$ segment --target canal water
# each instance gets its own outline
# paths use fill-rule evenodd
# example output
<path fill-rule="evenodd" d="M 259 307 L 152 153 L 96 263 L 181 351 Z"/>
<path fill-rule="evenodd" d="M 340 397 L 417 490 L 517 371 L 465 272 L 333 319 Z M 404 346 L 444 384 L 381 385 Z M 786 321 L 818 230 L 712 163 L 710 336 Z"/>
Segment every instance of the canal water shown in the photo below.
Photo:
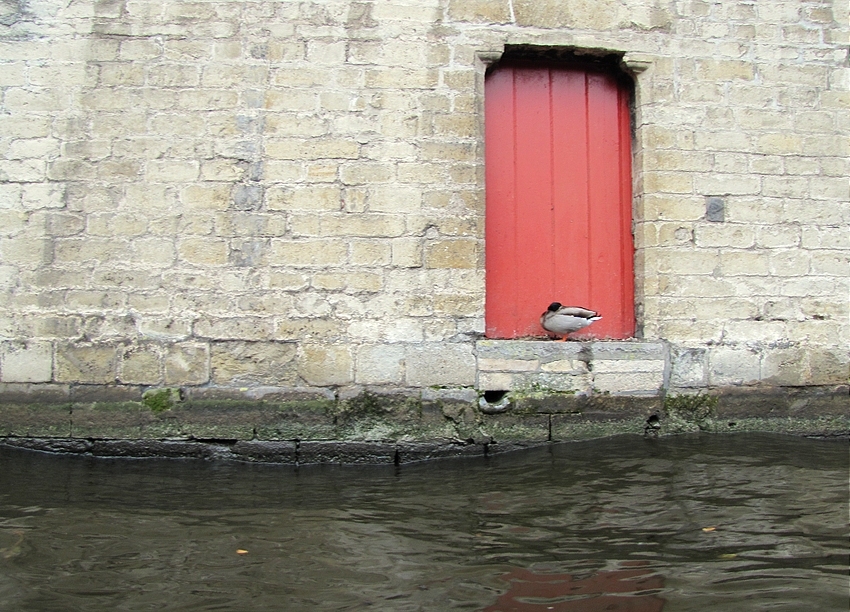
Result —
<path fill-rule="evenodd" d="M 0 611 L 226 610 L 325 611 L 337 610 L 534 612 L 659 611 L 848 611 L 848 441 L 818 441 L 783 436 L 738 434 L 689 436 L 653 439 L 626 437 L 561 445 L 486 458 L 449 460 L 417 465 L 356 467 L 254 465 L 180 460 L 109 460 L 0 449 Z"/>

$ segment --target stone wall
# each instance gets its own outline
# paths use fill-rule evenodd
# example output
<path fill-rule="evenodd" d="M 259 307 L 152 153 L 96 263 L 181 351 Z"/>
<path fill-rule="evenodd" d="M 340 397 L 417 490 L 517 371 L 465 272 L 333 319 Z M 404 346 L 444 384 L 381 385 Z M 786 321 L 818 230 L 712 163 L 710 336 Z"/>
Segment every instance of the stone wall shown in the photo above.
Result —
<path fill-rule="evenodd" d="M 844 0 L 380 0 L 258 1 L 94 0 L 75 2 L 3 0 L 0 7 L 0 378 L 5 394 L 54 393 L 66 398 L 81 389 L 121 390 L 130 397 L 149 388 L 174 387 L 209 396 L 277 389 L 347 398 L 368 391 L 426 395 L 435 391 L 546 389 L 554 368 L 569 367 L 575 392 L 653 395 L 749 387 L 831 387 L 847 385 L 850 360 L 850 271 L 848 7 Z M 484 269 L 483 88 L 485 71 L 511 44 L 620 53 L 635 82 L 634 213 L 638 331 L 633 368 L 578 359 L 514 358 L 515 345 L 483 340 Z"/>

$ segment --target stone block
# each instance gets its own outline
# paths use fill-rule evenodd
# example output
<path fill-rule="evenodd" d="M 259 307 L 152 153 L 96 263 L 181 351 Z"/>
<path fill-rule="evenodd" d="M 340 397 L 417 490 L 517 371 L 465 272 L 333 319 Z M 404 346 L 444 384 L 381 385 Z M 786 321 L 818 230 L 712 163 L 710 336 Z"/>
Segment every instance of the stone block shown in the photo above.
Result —
<path fill-rule="evenodd" d="M 180 182 L 189 182 L 197 180 L 199 173 L 199 163 L 195 161 L 177 160 L 161 161 L 153 160 L 147 162 L 145 174 L 145 178 L 153 182 L 175 183 Z"/>
<path fill-rule="evenodd" d="M 592 360 L 665 360 L 667 356 L 667 345 L 661 342 L 639 342 L 617 341 L 590 342 L 589 355 Z"/>
<path fill-rule="evenodd" d="M 30 383 L 51 382 L 53 373 L 53 348 L 51 344 L 35 342 L 24 344 L 6 344 L 0 347 L 0 381 L 7 383 Z"/>
<path fill-rule="evenodd" d="M 403 89 L 436 89 L 439 84 L 439 72 L 435 69 L 419 66 L 373 66 L 366 69 L 365 74 L 365 80 L 366 86 L 371 88 L 396 90 Z"/>
<path fill-rule="evenodd" d="M 337 187 L 323 186 L 312 186 L 308 187 L 288 188 L 269 188 L 266 193 L 266 207 L 270 210 L 288 210 L 339 211 L 342 198 L 341 190 Z"/>
<path fill-rule="evenodd" d="M 514 374 L 514 388 L 522 393 L 530 393 L 534 394 L 555 392 L 556 393 L 588 393 L 591 389 L 591 377 L 587 371 L 580 371 L 576 372 L 554 372 L 520 373 Z"/>
<path fill-rule="evenodd" d="M 695 230 L 694 235 L 694 240 L 697 246 L 701 248 L 710 248 L 717 247 L 739 249 L 746 249 L 752 247 L 755 243 L 755 232 L 753 228 L 740 225 L 728 225 L 712 224 L 710 225 L 698 225 Z"/>
<path fill-rule="evenodd" d="M 418 342 L 424 340 L 425 322 L 420 317 L 402 317 L 392 319 L 388 323 L 378 320 L 368 320 L 357 323 L 353 323 L 348 326 L 348 333 L 353 336 L 357 336 L 372 341 L 377 337 L 390 343 L 405 342 Z"/>
<path fill-rule="evenodd" d="M 657 256 L 657 272 L 666 275 L 673 275 L 712 274 L 720 263 L 721 254 L 732 255 L 731 253 L 720 253 L 716 250 L 693 250 L 681 248 L 670 248 L 659 252 Z"/>
<path fill-rule="evenodd" d="M 475 357 L 470 346 L 466 344 L 440 343 L 423 343 L 421 344 L 411 344 L 406 347 L 405 363 L 406 367 L 406 381 L 408 385 L 416 387 L 426 387 L 434 385 L 457 386 L 471 386 L 475 384 Z"/>
<path fill-rule="evenodd" d="M 706 356 L 707 350 L 703 348 L 690 348 L 678 347 L 672 350 L 671 361 L 670 387 L 674 388 L 685 387 L 691 387 L 700 388 L 705 386 L 707 382 L 707 365 Z"/>
<path fill-rule="evenodd" d="M 666 172 L 656 171 L 644 172 L 644 187 L 647 191 L 665 194 L 690 194 L 694 192 L 693 177 L 691 173 L 677 172 L 670 171 Z"/>
<path fill-rule="evenodd" d="M 265 146 L 265 153 L 273 159 L 310 160 L 330 158 L 343 159 L 355 159 L 359 157 L 359 144 L 353 140 L 322 138 L 315 138 L 308 140 L 291 139 L 273 140 L 267 140 Z"/>
<path fill-rule="evenodd" d="M 212 110 L 237 108 L 239 104 L 239 95 L 233 91 L 222 89 L 191 89 L 179 91 L 177 98 L 177 103 L 179 107 L 192 110 Z"/>
<path fill-rule="evenodd" d="M 540 367 L 541 372 L 566 373 L 574 375 L 579 375 L 588 373 L 588 364 L 584 361 L 573 359 L 564 359 L 546 362 Z"/>
<path fill-rule="evenodd" d="M 753 346 L 763 343 L 767 345 L 774 343 L 779 339 L 788 338 L 790 334 L 788 332 L 789 324 L 783 321 L 737 320 L 732 320 L 727 322 L 724 328 L 724 338 L 730 342 L 746 342 Z"/>
<path fill-rule="evenodd" d="M 4 106 L 8 112 L 40 112 L 59 111 L 64 107 L 65 103 L 62 96 L 58 90 L 52 89 L 31 90 L 18 87 L 12 87 L 7 90 L 4 97 Z"/>
<path fill-rule="evenodd" d="M 106 438 L 121 439 L 135 439 L 139 437 L 141 430 L 140 404 L 134 402 L 118 403 L 93 402 L 95 403 L 76 403 L 72 406 L 71 415 L 71 437 L 102 439 Z"/>
<path fill-rule="evenodd" d="M 637 398 L 647 400 L 647 404 L 631 404 L 627 410 L 617 411 L 611 411 L 604 409 L 596 409 L 592 406 L 587 406 L 585 410 L 579 413 L 563 414 L 552 414 L 551 419 L 551 442 L 558 442 L 601 438 L 617 435 L 630 434 L 634 436 L 633 440 L 639 440 L 638 436 L 643 436 L 647 417 L 652 413 L 660 409 L 660 401 L 656 398 Z"/>
<path fill-rule="evenodd" d="M 348 274 L 346 279 L 345 288 L 352 293 L 373 292 L 378 292 L 383 288 L 384 278 L 381 273 L 365 272 L 356 272 L 358 273 Z"/>
<path fill-rule="evenodd" d="M 529 394 L 515 394 L 512 398 L 513 405 L 512 410 L 524 414 L 568 414 L 579 413 L 588 406 L 590 395 L 586 393 L 531 393 Z"/>
<path fill-rule="evenodd" d="M 296 399 L 288 397 L 278 401 L 273 397 L 266 397 L 261 420 L 256 424 L 256 437 L 262 440 L 314 440 L 333 439 L 336 434 L 334 418 L 336 404 L 333 399 L 319 397 Z"/>
<path fill-rule="evenodd" d="M 164 366 L 165 384 L 174 385 L 194 385 L 208 383 L 210 378 L 209 365 L 209 345 L 205 343 L 187 342 L 185 343 L 177 343 L 166 347 L 164 358 Z"/>
<path fill-rule="evenodd" d="M 294 343 L 229 341 L 212 343 L 210 349 L 211 383 L 218 385 L 238 386 L 257 385 L 293 386 L 296 382 L 296 369 L 295 365 L 296 347 Z"/>
<path fill-rule="evenodd" d="M 201 163 L 200 173 L 201 181 L 237 181 L 242 180 L 245 176 L 247 168 L 246 164 L 240 160 L 226 159 L 217 158 L 219 159 L 205 160 Z"/>
<path fill-rule="evenodd" d="M 39 238 L 22 233 L 14 238 L 5 238 L 0 245 L 0 254 L 4 263 L 22 266 L 28 268 L 40 267 L 48 263 L 50 257 L 49 253 L 51 245 L 50 241 Z M 57 240 L 57 257 L 64 255 L 65 251 L 61 249 L 62 243 Z"/>
<path fill-rule="evenodd" d="M 754 79 L 754 63 L 738 60 L 729 60 L 705 59 L 696 61 L 696 72 L 698 78 L 713 81 L 721 81 L 737 79 L 750 80 Z"/>
<path fill-rule="evenodd" d="M 71 437 L 71 412 L 70 403 L 59 404 L 51 403 L 13 403 L 5 401 L 0 406 L 0 435 L 4 436 L 27 437 Z"/>
<path fill-rule="evenodd" d="M 433 442 L 400 442 L 396 443 L 397 455 L 397 463 L 402 464 L 446 458 L 461 457 L 480 457 L 485 455 L 485 445 L 467 441 Z M 488 447 L 487 452 L 491 452 Z"/>
<path fill-rule="evenodd" d="M 187 263 L 201 265 L 225 265 L 228 261 L 228 249 L 227 242 L 223 240 L 211 239 L 207 237 L 200 238 L 184 238 L 178 244 L 178 253 L 181 259 Z"/>
<path fill-rule="evenodd" d="M 713 386 L 737 386 L 756 383 L 760 377 L 760 366 L 761 356 L 759 352 L 747 348 L 713 347 L 708 351 L 708 383 Z"/>
<path fill-rule="evenodd" d="M 273 339 L 287 341 L 304 341 L 308 342 L 325 340 L 339 337 L 344 326 L 336 319 L 317 318 L 295 318 L 277 320 Z"/>
<path fill-rule="evenodd" d="M 663 372 L 608 372 L 604 373 L 593 371 L 593 386 L 595 390 L 616 395 L 648 395 L 659 394 L 662 390 L 664 383 Z"/>
<path fill-rule="evenodd" d="M 761 380 L 774 385 L 783 386 L 797 386 L 812 384 L 812 374 L 811 365 L 806 352 L 801 348 L 795 347 L 784 349 L 774 349 L 763 356 L 761 367 Z"/>
<path fill-rule="evenodd" d="M 478 315 L 482 312 L 483 306 L 483 297 L 478 295 L 448 294 L 450 295 L 439 294 L 433 295 L 433 314 L 452 317 L 473 317 Z"/>
<path fill-rule="evenodd" d="M 586 343 L 525 340 L 480 340 L 475 343 L 478 359 L 500 359 L 530 361 L 528 360 L 538 360 L 543 364 L 555 361 L 577 359 L 589 351 L 589 347 Z"/>
<path fill-rule="evenodd" d="M 720 257 L 720 269 L 724 277 L 745 276 L 760 276 L 769 274 L 769 261 L 770 253 L 766 252 L 753 251 L 739 252 L 721 252 Z"/>
<path fill-rule="evenodd" d="M 120 59 L 127 61 L 138 61 L 151 60 L 162 56 L 162 45 L 156 40 L 145 38 L 137 38 L 132 38 L 121 40 L 119 55 Z"/>
<path fill-rule="evenodd" d="M 354 383 L 369 385 L 392 384 L 401 384 L 404 379 L 404 369 L 405 347 L 397 345 L 365 345 L 358 348 L 356 354 Z"/>
<path fill-rule="evenodd" d="M 546 442 L 549 438 L 549 415 L 515 415 L 507 413 L 495 415 L 482 415 L 480 429 L 483 436 L 490 438 L 491 443 L 506 442 Z"/>
<path fill-rule="evenodd" d="M 122 253 L 124 259 L 128 259 L 132 261 L 136 264 L 148 264 L 152 266 L 164 267 L 173 263 L 175 258 L 176 252 L 172 238 L 144 237 L 140 237 L 133 240 L 129 247 L 130 252 L 126 255 Z"/>
<path fill-rule="evenodd" d="M 195 337 L 219 340 L 250 340 L 263 341 L 273 338 L 274 322 L 271 317 L 247 317 L 229 318 L 205 317 L 196 321 L 193 326 Z"/>
<path fill-rule="evenodd" d="M 443 240 L 429 241 L 425 243 L 425 251 L 424 260 L 426 268 L 475 268 L 478 263 L 478 254 L 477 241 L 466 239 L 456 239 L 452 240 Z"/>
<path fill-rule="evenodd" d="M 477 379 L 477 388 L 482 391 L 509 391 L 515 389 L 514 376 L 512 372 L 487 372 L 479 371 Z"/>
<path fill-rule="evenodd" d="M 351 242 L 350 259 L 351 265 L 358 266 L 383 266 L 389 264 L 391 260 L 391 245 L 386 243 L 379 242 L 374 240 L 356 240 Z"/>
<path fill-rule="evenodd" d="M 297 455 L 298 464 L 302 465 L 309 464 L 360 464 L 364 463 L 373 464 L 394 464 L 396 456 L 395 443 L 379 442 L 346 442 L 304 441 L 299 444 Z"/>
<path fill-rule="evenodd" d="M 813 252 L 811 256 L 811 270 L 812 274 L 821 275 L 831 275 L 846 278 L 850 275 L 850 255 L 845 251 L 827 250 Z"/>
<path fill-rule="evenodd" d="M 299 348 L 297 360 L 298 374 L 308 385 L 317 386 L 329 386 L 349 384 L 353 381 L 353 367 L 354 363 L 350 347 L 339 345 L 302 344 Z"/>
<path fill-rule="evenodd" d="M 426 387 L 421 390 L 421 397 L 423 404 L 428 403 L 441 402 L 447 404 L 456 404 L 472 406 L 476 405 L 479 398 L 478 393 L 475 389 L 469 388 L 454 388 Z"/>
<path fill-rule="evenodd" d="M 233 445 L 231 451 L 238 460 L 261 463 L 286 464 L 295 464 L 297 455 L 297 443 L 292 441 L 240 440 Z"/>
<path fill-rule="evenodd" d="M 255 425 L 262 421 L 262 406 L 256 402 L 236 402 L 214 401 L 210 402 L 188 401 L 178 404 L 168 412 L 170 418 L 174 419 L 173 426 L 179 430 L 181 436 L 190 436 L 194 438 L 218 440 L 228 439 L 235 440 L 251 440 L 254 436 Z M 148 422 L 144 426 L 150 430 L 152 425 Z"/>
<path fill-rule="evenodd" d="M 796 247 L 800 244 L 801 236 L 801 231 L 799 227 L 791 226 L 763 226 L 756 229 L 756 246 L 762 248 L 791 248 Z"/>
<path fill-rule="evenodd" d="M 86 230 L 89 235 L 104 236 L 138 236 L 142 235 L 147 231 L 148 227 L 147 219 L 140 216 L 128 214 L 102 213 L 89 214 L 86 220 Z"/>
<path fill-rule="evenodd" d="M 191 319 L 181 318 L 158 317 L 154 315 L 140 317 L 139 324 L 139 333 L 145 337 L 170 341 L 187 339 L 191 334 Z M 149 310 L 159 311 L 167 309 L 167 300 L 154 299 L 141 302 L 137 301 L 130 304 L 140 310 Z"/>
<path fill-rule="evenodd" d="M 122 353 L 119 368 L 118 380 L 126 384 L 157 385 L 162 383 L 163 378 L 161 353 L 157 347 L 149 345 L 131 347 Z"/>
<path fill-rule="evenodd" d="M 415 187 L 396 185 L 377 185 L 369 188 L 367 201 L 369 205 L 369 210 L 373 212 L 402 213 L 419 211 L 423 196 L 421 189 Z"/>
<path fill-rule="evenodd" d="M 502 371 L 506 372 L 521 371 L 536 371 L 540 366 L 540 362 L 536 360 L 503 359 L 483 358 L 479 357 L 477 364 L 479 371 Z"/>
<path fill-rule="evenodd" d="M 350 214 L 328 215 L 322 215 L 320 224 L 321 235 L 326 236 L 388 237 L 395 237 L 404 233 L 405 229 L 404 219 L 396 215 L 359 213 L 355 215 Z"/>
<path fill-rule="evenodd" d="M 618 359 L 612 360 L 600 359 L 596 359 L 592 362 L 593 374 L 618 374 L 641 373 L 648 373 L 658 375 L 663 375 L 666 364 L 665 360 L 661 359 L 647 359 L 634 358 L 630 359 Z"/>
<path fill-rule="evenodd" d="M 2 76 L 0 76 L 0 86 L 4 87 L 23 86 L 27 85 L 26 66 L 25 62 L 8 62 L 4 64 L 4 70 Z"/>
<path fill-rule="evenodd" d="M 309 266 L 316 266 L 341 265 L 346 261 L 348 251 L 347 244 L 338 240 L 300 240 L 294 241 L 273 239 L 270 243 L 269 258 L 279 264 L 298 267 Z"/>
<path fill-rule="evenodd" d="M 57 382 L 93 384 L 111 384 L 117 379 L 118 350 L 112 345 L 70 345 L 64 344 L 56 346 L 55 378 Z"/>
<path fill-rule="evenodd" d="M 845 179 L 837 177 L 812 177 L 810 181 L 809 196 L 815 199 L 832 201 L 836 200 L 843 201 L 850 199 L 850 187 Z"/>
<path fill-rule="evenodd" d="M 626 15 L 624 6 L 614 0 L 601 0 L 595 3 L 585 2 L 566 4 L 553 0 L 546 0 L 542 2 L 531 0 L 516 0 L 512 3 L 517 25 L 549 28 L 571 28 L 597 30 L 609 30 L 625 24 Z"/>

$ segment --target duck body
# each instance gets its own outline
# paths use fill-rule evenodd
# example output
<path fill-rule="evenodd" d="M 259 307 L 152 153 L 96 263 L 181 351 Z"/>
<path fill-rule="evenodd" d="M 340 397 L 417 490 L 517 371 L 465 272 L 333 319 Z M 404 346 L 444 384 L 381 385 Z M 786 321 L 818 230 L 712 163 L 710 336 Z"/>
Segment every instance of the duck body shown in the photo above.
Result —
<path fill-rule="evenodd" d="M 590 325 L 594 322 L 602 318 L 596 311 L 581 307 L 562 306 L 559 302 L 554 302 L 549 305 L 547 310 L 541 315 L 540 322 L 543 329 L 557 335 L 563 336 L 562 340 L 566 340 L 568 334 L 584 328 Z"/>

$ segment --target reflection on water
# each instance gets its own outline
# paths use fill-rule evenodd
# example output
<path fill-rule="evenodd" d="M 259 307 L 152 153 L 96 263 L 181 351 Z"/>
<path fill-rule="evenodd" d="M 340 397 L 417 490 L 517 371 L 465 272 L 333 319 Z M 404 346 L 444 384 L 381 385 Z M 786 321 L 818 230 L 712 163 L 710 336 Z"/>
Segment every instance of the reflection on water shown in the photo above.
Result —
<path fill-rule="evenodd" d="M 0 448 L 0 610 L 201 610 L 578 611 L 848 610 L 848 442 L 817 441 L 762 434 L 651 439 L 629 437 L 562 445 L 517 454 L 396 467 L 292 467 L 153 460 L 111 460 L 55 456 Z"/>
<path fill-rule="evenodd" d="M 536 573 L 522 568 L 515 568 L 501 578 L 511 583 L 509 590 L 499 598 L 495 604 L 486 608 L 483 612 L 540 612 L 553 610 L 557 612 L 601 612 L 605 611 L 658 612 L 662 610 L 666 600 L 655 594 L 664 586 L 663 576 L 643 567 L 649 564 L 645 561 L 625 561 L 621 563 L 626 569 L 602 571 L 580 578 L 567 574 Z"/>

